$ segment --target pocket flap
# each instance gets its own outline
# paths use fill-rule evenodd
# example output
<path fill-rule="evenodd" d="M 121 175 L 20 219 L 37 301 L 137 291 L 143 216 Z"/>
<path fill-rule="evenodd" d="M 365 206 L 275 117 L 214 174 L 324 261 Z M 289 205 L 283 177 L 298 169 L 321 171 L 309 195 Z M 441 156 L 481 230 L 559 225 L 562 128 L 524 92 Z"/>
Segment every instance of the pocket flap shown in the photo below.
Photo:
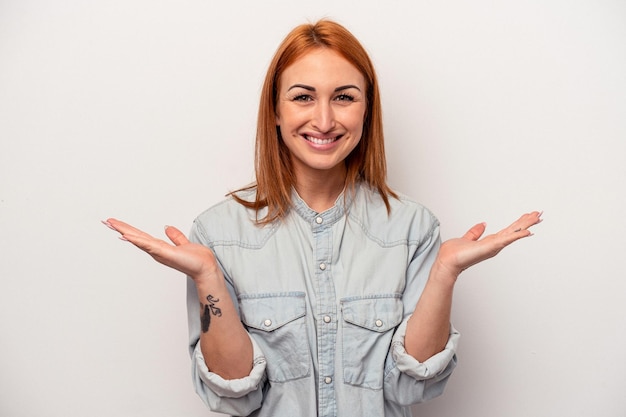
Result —
<path fill-rule="evenodd" d="M 341 301 L 343 317 L 344 321 L 369 330 L 377 332 L 385 332 L 399 325 L 402 320 L 403 305 L 399 296 L 391 295 L 387 297 L 376 296 L 345 299 Z"/>
<path fill-rule="evenodd" d="M 305 316 L 306 310 L 305 296 L 304 292 L 290 292 L 292 293 L 241 295 L 239 297 L 241 318 L 243 323 L 248 326 L 259 330 L 271 332 L 298 318 Z"/>

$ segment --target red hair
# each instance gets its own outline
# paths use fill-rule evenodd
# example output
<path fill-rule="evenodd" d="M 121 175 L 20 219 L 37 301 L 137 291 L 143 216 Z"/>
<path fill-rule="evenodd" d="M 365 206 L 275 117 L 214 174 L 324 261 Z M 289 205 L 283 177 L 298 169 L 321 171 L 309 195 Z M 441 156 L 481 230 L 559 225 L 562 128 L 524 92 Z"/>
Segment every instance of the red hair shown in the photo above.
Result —
<path fill-rule="evenodd" d="M 237 191 L 231 193 L 234 199 L 245 206 L 257 210 L 257 221 L 262 224 L 268 223 L 283 217 L 288 211 L 291 205 L 292 189 L 296 182 L 289 151 L 279 135 L 276 124 L 277 97 L 280 78 L 285 69 L 309 51 L 319 48 L 328 48 L 340 54 L 360 71 L 365 79 L 367 104 L 361 141 L 345 160 L 347 171 L 346 188 L 353 190 L 359 181 L 363 181 L 371 187 L 379 192 L 389 212 L 390 208 L 389 198 L 398 196 L 386 185 L 386 163 L 382 122 L 382 112 L 377 77 L 372 63 L 366 51 L 357 39 L 346 29 L 338 23 L 328 20 L 321 20 L 313 24 L 304 24 L 296 27 L 288 34 L 278 48 L 268 68 L 261 94 L 257 125 L 255 160 L 256 183 L 238 191 L 256 188 L 256 199 L 248 202 L 237 196 Z M 259 209 L 268 208 L 267 216 L 258 220 Z"/>

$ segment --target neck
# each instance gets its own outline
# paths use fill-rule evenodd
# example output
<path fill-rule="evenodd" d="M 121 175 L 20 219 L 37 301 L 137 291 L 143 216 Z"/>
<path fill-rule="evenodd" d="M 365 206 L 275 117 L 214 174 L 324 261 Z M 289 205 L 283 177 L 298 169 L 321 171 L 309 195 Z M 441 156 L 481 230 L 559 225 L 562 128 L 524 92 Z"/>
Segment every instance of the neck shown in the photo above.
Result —
<path fill-rule="evenodd" d="M 334 205 L 336 200 L 343 190 L 345 185 L 346 171 L 345 173 L 345 166 L 341 173 L 333 172 L 319 172 L 314 175 L 297 175 L 296 191 L 305 203 L 312 209 L 320 213 L 330 208 Z"/>

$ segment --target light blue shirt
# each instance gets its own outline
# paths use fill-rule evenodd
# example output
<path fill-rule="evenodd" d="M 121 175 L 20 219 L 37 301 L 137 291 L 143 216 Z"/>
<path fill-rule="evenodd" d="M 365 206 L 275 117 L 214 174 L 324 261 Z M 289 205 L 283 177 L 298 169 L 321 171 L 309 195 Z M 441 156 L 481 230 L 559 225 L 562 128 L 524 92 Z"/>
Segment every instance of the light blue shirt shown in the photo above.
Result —
<path fill-rule="evenodd" d="M 452 326 L 446 348 L 424 362 L 419 362 L 404 351 L 404 339 L 407 322 L 421 294 L 440 245 L 439 222 L 426 208 L 403 197 L 391 200 L 391 212 L 389 216 L 380 195 L 360 184 L 354 192 L 346 191 L 329 210 L 319 213 L 311 209 L 293 192 L 293 207 L 284 219 L 261 227 L 255 224 L 256 213 L 230 198 L 202 213 L 194 223 L 190 240 L 206 245 L 214 251 L 242 321 L 250 336 L 254 351 L 254 365 L 249 377 L 227 381 L 207 369 L 199 346 L 200 318 L 197 295 L 193 281 L 188 284 L 188 307 L 193 379 L 197 393 L 212 410 L 239 416 L 291 417 L 295 416 L 386 417 L 411 416 L 409 405 L 440 395 L 456 363 L 455 354 L 459 336 Z M 246 199 L 254 199 L 253 192 L 240 195 Z"/>

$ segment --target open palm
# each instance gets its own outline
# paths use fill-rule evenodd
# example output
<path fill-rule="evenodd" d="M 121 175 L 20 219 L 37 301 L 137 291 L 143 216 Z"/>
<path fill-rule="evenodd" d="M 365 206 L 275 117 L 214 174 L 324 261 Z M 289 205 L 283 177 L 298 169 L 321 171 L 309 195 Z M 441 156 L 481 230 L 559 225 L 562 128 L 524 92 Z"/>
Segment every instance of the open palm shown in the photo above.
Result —
<path fill-rule="evenodd" d="M 114 219 L 108 219 L 102 223 L 121 234 L 121 238 L 131 243 L 148 254 L 158 262 L 190 276 L 195 279 L 216 274 L 219 269 L 213 253 L 210 249 L 202 245 L 190 242 L 182 232 L 174 227 L 168 225 L 165 229 L 166 234 L 173 244 L 160 240 L 124 222 Z"/>
<path fill-rule="evenodd" d="M 474 226 L 460 238 L 456 238 L 445 241 L 441 246 L 437 259 L 438 264 L 455 277 L 468 268 L 487 259 L 491 258 L 498 254 L 504 248 L 514 242 L 525 237 L 532 235 L 528 228 L 541 222 L 541 212 L 536 211 L 523 215 L 517 220 L 507 227 L 494 234 L 488 235 L 481 239 L 486 227 L 486 223 L 481 223 Z"/>

